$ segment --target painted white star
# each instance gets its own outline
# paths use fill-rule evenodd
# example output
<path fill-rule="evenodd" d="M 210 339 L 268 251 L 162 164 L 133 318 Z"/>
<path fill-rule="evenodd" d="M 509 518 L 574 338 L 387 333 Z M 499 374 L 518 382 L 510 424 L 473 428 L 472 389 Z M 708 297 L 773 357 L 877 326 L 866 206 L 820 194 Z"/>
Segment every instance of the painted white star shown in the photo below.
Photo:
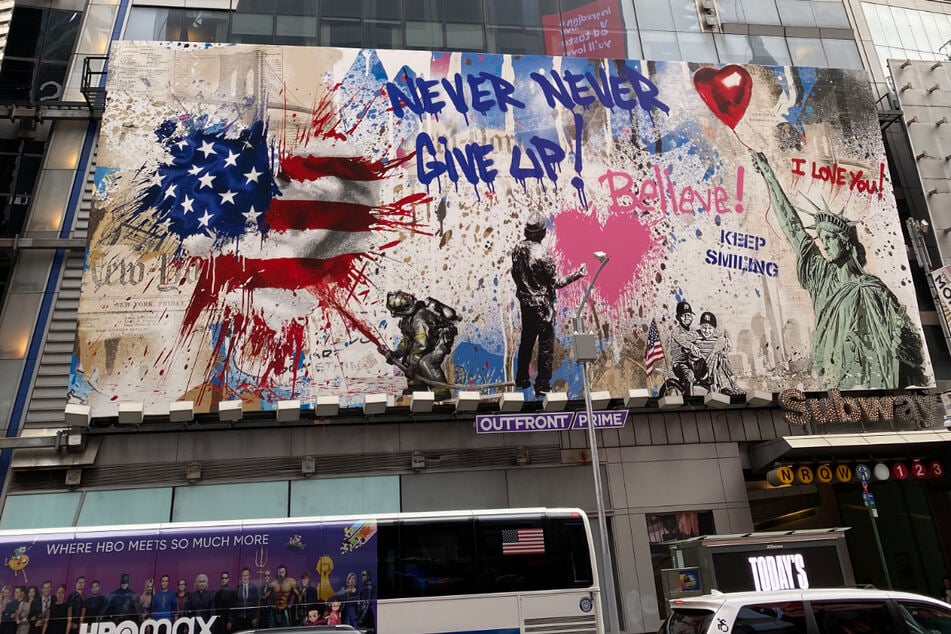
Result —
<path fill-rule="evenodd" d="M 243 213 L 243 215 L 247 222 L 251 224 L 257 224 L 257 220 L 261 213 L 256 211 L 252 205 L 247 212 Z"/>
<path fill-rule="evenodd" d="M 204 215 L 200 219 L 199 217 L 199 222 L 201 226 L 208 227 L 209 223 L 213 216 L 209 214 L 207 210 L 206 210 Z"/>
<path fill-rule="evenodd" d="M 205 158 L 213 154 L 217 154 L 212 144 L 206 141 L 203 141 L 202 146 L 196 150 L 205 153 Z"/>
<path fill-rule="evenodd" d="M 229 153 L 225 160 L 225 166 L 232 166 L 237 167 L 236 162 L 239 155 L 235 154 L 229 149 Z"/>
<path fill-rule="evenodd" d="M 171 219 L 167 218 L 158 224 L 158 228 L 160 229 L 162 233 L 169 233 L 172 222 Z"/>
<path fill-rule="evenodd" d="M 212 188 L 212 184 L 215 178 L 214 176 L 209 173 L 199 178 L 200 185 L 199 190 L 205 187 Z"/>
<path fill-rule="evenodd" d="M 194 199 L 188 197 L 188 195 L 186 194 L 181 204 L 186 213 L 190 213 L 193 211 L 193 207 Z"/>
<path fill-rule="evenodd" d="M 161 187 L 163 179 L 163 177 L 157 172 L 151 176 L 151 186 L 157 186 Z"/>
<path fill-rule="evenodd" d="M 203 168 L 196 165 L 194 166 L 188 170 L 188 173 L 194 176 L 197 176 L 202 172 Z"/>
<path fill-rule="evenodd" d="M 184 139 L 183 138 L 175 144 L 180 150 L 188 145 L 188 142 Z"/>
<path fill-rule="evenodd" d="M 228 190 L 227 192 L 219 193 L 219 195 L 221 198 L 221 204 L 224 204 L 226 202 L 230 202 L 231 204 L 235 204 L 234 198 L 238 193 Z"/>
<path fill-rule="evenodd" d="M 246 184 L 253 182 L 257 182 L 259 176 L 263 174 L 263 172 L 258 172 L 254 166 L 252 166 L 252 170 L 244 175 L 246 179 Z"/>
<path fill-rule="evenodd" d="M 175 191 L 176 187 L 173 183 L 166 190 L 164 198 L 174 197 L 176 195 Z"/>

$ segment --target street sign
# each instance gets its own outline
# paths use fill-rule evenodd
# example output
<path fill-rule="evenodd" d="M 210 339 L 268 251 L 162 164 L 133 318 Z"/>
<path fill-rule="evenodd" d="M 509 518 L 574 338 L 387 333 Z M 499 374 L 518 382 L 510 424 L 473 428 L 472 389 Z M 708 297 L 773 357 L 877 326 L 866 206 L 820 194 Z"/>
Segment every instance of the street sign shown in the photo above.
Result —
<path fill-rule="evenodd" d="M 832 482 L 833 478 L 833 470 L 831 466 L 827 464 L 822 464 L 817 467 L 816 471 L 816 475 L 817 479 L 820 483 L 828 484 Z"/>
<path fill-rule="evenodd" d="M 835 469 L 835 475 L 838 482 L 842 483 L 846 483 L 851 482 L 853 474 L 851 469 L 848 465 L 842 464 L 838 464 Z"/>
<path fill-rule="evenodd" d="M 794 482 L 795 473 L 792 467 L 788 466 L 782 466 L 768 472 L 766 478 L 768 483 L 773 486 L 779 486 L 790 485 Z"/>
<path fill-rule="evenodd" d="M 890 470 L 886 464 L 880 462 L 875 465 L 873 469 L 873 476 L 876 481 L 884 481 L 888 480 L 891 474 Z"/>
<path fill-rule="evenodd" d="M 929 465 L 929 472 L 933 478 L 941 478 L 944 476 L 944 472 L 942 463 L 938 461 L 932 461 Z"/>
<path fill-rule="evenodd" d="M 861 464 L 856 467 L 855 471 L 860 481 L 864 482 L 868 482 L 871 477 L 871 470 L 866 464 Z"/>
<path fill-rule="evenodd" d="M 813 470 L 808 466 L 804 465 L 800 465 L 796 470 L 796 478 L 799 483 L 804 484 L 812 484 L 814 477 Z"/>
<path fill-rule="evenodd" d="M 892 465 L 892 472 L 895 478 L 900 481 L 907 479 L 909 473 L 908 466 L 901 462 L 897 462 Z"/>
<path fill-rule="evenodd" d="M 925 466 L 920 459 L 914 459 L 911 464 L 911 473 L 914 478 L 919 479 L 923 479 L 927 477 L 927 470 Z"/>

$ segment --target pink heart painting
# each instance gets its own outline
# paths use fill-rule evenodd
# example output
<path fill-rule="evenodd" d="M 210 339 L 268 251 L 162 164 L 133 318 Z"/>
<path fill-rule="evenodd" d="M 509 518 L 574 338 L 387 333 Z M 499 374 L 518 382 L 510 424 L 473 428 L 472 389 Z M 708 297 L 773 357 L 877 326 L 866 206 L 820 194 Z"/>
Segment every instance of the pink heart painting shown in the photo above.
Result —
<path fill-rule="evenodd" d="M 577 211 L 565 211 L 555 218 L 555 232 L 558 237 L 557 248 L 563 259 L 563 272 L 573 270 L 582 263 L 587 263 L 589 275 L 593 275 L 598 263 L 592 255 L 594 251 L 605 251 L 610 258 L 610 263 L 604 268 L 596 283 L 594 293 L 610 305 L 616 305 L 626 287 L 634 282 L 637 270 L 654 246 L 649 227 L 644 225 L 631 214 L 621 214 L 611 215 L 602 227 L 595 214 L 588 214 Z"/>
<path fill-rule="evenodd" d="M 704 67 L 697 70 L 692 77 L 695 88 L 702 99 L 714 114 L 724 123 L 732 129 L 738 124 L 744 115 L 750 102 L 752 90 L 752 79 L 748 71 L 740 65 L 731 64 L 718 69 L 711 67 Z"/>

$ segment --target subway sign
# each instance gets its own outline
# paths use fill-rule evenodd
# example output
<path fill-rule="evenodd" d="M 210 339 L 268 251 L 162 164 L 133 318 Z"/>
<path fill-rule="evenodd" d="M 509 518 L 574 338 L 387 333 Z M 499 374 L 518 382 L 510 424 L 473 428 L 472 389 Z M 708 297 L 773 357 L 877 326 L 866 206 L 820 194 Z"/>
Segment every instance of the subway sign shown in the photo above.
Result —
<path fill-rule="evenodd" d="M 848 464 L 819 463 L 821 464 L 810 464 L 784 465 L 770 470 L 766 475 L 767 482 L 774 487 L 797 484 L 806 485 L 817 483 L 821 484 L 846 483 L 852 482 L 855 475 L 855 468 Z M 909 461 L 897 460 L 877 463 L 873 465 L 866 465 L 872 481 L 883 481 L 892 478 L 897 480 L 916 479 L 939 479 L 945 476 L 943 464 L 937 460 L 914 459 Z"/>

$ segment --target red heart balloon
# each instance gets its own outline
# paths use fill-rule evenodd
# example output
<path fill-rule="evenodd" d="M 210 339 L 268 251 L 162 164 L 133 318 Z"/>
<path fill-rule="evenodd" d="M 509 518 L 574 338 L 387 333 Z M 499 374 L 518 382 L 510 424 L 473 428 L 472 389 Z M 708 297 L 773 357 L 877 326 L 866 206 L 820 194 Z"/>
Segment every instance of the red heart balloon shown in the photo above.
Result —
<path fill-rule="evenodd" d="M 719 69 L 711 67 L 704 67 L 697 70 L 693 76 L 693 83 L 700 96 L 713 113 L 724 123 L 732 129 L 737 125 L 744 115 L 750 101 L 752 89 L 752 79 L 748 71 L 740 65 L 731 64 Z"/>

